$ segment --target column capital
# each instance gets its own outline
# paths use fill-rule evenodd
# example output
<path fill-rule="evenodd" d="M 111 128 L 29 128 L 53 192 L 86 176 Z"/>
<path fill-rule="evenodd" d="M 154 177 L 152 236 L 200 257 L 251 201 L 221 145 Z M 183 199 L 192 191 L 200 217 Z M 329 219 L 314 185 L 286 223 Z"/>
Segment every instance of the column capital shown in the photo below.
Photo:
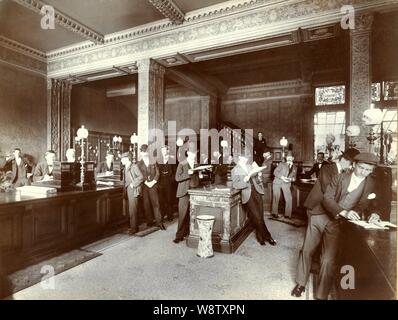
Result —
<path fill-rule="evenodd" d="M 155 60 L 148 58 L 150 59 L 145 59 L 137 61 L 138 74 L 139 73 L 144 73 L 153 72 L 160 76 L 164 76 L 165 72 L 165 67 L 161 65 L 157 62 Z"/>
<path fill-rule="evenodd" d="M 365 13 L 367 14 L 355 15 L 355 28 L 351 30 L 351 35 L 354 35 L 360 33 L 367 33 L 371 32 L 373 23 L 374 17 L 373 13 Z"/>

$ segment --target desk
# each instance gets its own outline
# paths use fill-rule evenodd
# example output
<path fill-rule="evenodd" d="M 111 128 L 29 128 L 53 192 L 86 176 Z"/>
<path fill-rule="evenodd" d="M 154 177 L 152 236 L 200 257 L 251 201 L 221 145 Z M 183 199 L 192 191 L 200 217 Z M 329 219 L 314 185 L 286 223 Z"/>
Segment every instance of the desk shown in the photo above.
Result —
<path fill-rule="evenodd" d="M 348 265 L 353 266 L 355 271 L 355 290 L 342 290 L 340 284 L 341 274 L 339 274 L 337 284 L 339 299 L 355 299 L 388 300 L 397 298 L 396 291 L 396 284 L 397 280 L 396 276 L 397 250 L 397 234 L 396 229 L 386 230 L 366 230 L 349 222 L 344 221 L 342 226 L 343 232 L 343 237 L 342 249 L 339 266 Z"/>
<path fill-rule="evenodd" d="M 190 198 L 190 234 L 187 243 L 189 247 L 198 248 L 199 232 L 196 217 L 204 214 L 213 216 L 216 218 L 213 229 L 212 236 L 213 251 L 227 253 L 233 253 L 247 237 L 251 231 L 249 224 L 248 218 L 241 202 L 241 194 L 239 190 L 234 189 L 224 186 L 212 185 L 188 190 Z"/>
<path fill-rule="evenodd" d="M 0 256 L 7 272 L 11 272 L 26 266 L 57 255 L 66 251 L 97 240 L 105 235 L 110 233 L 128 222 L 128 217 L 124 215 L 123 204 L 123 187 L 97 187 L 97 190 L 83 191 L 60 192 L 56 194 L 32 196 L 21 195 L 20 190 L 7 193 L 0 193 Z"/>

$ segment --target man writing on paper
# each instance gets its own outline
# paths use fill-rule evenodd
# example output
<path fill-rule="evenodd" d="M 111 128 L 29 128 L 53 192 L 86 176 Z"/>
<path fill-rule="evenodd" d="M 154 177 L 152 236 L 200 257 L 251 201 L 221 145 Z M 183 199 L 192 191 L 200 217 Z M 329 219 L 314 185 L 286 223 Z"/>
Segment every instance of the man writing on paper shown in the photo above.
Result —
<path fill-rule="evenodd" d="M 334 176 L 331 182 L 327 187 L 323 198 L 322 205 L 315 208 L 312 210 L 319 210 L 328 216 L 328 220 L 326 224 L 322 239 L 322 249 L 320 270 L 316 295 L 316 299 L 327 299 L 336 271 L 336 261 L 339 245 L 340 247 L 340 225 L 343 218 L 350 220 L 360 220 L 362 216 L 370 222 L 378 221 L 380 218 L 378 214 L 372 212 L 371 199 L 371 195 L 375 193 L 375 183 L 374 179 L 371 175 L 378 162 L 378 158 L 374 155 L 370 153 L 361 153 L 354 157 L 354 171 L 344 173 Z M 306 279 L 301 279 L 297 278 L 298 286 L 293 290 L 292 295 L 298 296 L 295 291 L 299 291 L 299 286 L 305 286 Z M 311 255 L 313 250 L 307 250 Z"/>

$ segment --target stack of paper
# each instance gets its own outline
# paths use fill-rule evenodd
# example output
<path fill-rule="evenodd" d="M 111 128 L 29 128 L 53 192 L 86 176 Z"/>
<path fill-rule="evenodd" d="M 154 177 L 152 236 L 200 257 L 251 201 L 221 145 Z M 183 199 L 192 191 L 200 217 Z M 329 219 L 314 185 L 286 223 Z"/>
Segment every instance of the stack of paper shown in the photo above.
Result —
<path fill-rule="evenodd" d="M 374 229 L 387 230 L 390 228 L 388 227 L 396 228 L 397 226 L 387 221 L 381 221 L 377 222 L 369 223 L 365 221 L 359 220 L 349 220 L 350 222 L 362 227 L 366 229 Z"/>
<path fill-rule="evenodd" d="M 30 194 L 35 195 L 45 195 L 57 193 L 57 189 L 56 188 L 40 186 L 24 186 L 15 188 L 21 192 L 21 194 L 30 195 Z"/>

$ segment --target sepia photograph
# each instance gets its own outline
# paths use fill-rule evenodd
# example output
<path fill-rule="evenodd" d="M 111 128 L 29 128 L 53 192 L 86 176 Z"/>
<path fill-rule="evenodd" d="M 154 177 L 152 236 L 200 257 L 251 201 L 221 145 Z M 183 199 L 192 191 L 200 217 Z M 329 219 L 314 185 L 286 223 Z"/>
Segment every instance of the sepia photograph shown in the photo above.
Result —
<path fill-rule="evenodd" d="M 397 300 L 397 126 L 398 96 L 398 0 L 0 0 L 0 303 L 14 304 L 18 300 L 115 300 L 151 302 L 145 312 L 151 317 L 198 318 L 205 316 L 247 317 L 253 313 L 252 301 L 377 300 Z"/>

